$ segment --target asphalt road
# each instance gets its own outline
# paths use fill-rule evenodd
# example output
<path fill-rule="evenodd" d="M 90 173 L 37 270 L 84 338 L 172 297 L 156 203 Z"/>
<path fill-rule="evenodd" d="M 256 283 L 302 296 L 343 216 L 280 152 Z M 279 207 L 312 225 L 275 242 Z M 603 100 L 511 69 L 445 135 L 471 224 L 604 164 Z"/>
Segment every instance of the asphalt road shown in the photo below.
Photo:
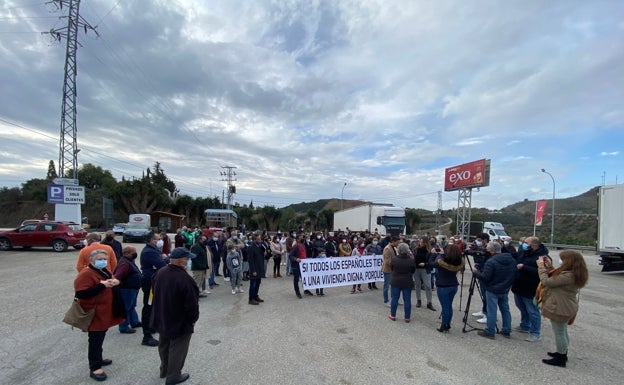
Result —
<path fill-rule="evenodd" d="M 580 310 L 576 323 L 568 329 L 571 341 L 568 368 L 555 368 L 540 363 L 546 352 L 554 350 L 554 340 L 548 319 L 543 321 L 543 340 L 535 343 L 524 342 L 524 336 L 514 332 L 511 339 L 485 340 L 474 332 L 462 333 L 462 315 L 457 294 L 451 333 L 437 333 L 439 311 L 413 308 L 412 323 L 404 323 L 400 307 L 397 322 L 389 321 L 380 290 L 351 295 L 346 287 L 326 289 L 326 297 L 294 297 L 291 278 L 268 278 L 262 281 L 259 295 L 267 301 L 259 306 L 248 306 L 246 294 L 232 295 L 228 283 L 221 283 L 208 298 L 201 298 L 200 315 L 185 368 L 191 375 L 188 384 L 541 384 L 616 384 L 624 379 L 624 325 L 624 274 L 601 275 L 597 257 L 586 255 L 590 276 L 588 286 L 581 291 Z M 17 250 L 0 252 L 0 306 L 3 315 L 0 324 L 0 384 L 94 384 L 88 375 L 86 334 L 72 329 L 61 321 L 72 300 L 77 252 L 55 253 L 49 250 Z M 115 362 L 106 369 L 109 384 L 161 384 L 157 348 L 141 346 L 141 333 L 126 335 L 113 328 L 108 331 L 104 346 L 104 354 Z M 511 301 L 513 324 L 517 325 L 520 315 Z M 464 284 L 463 306 L 466 301 L 469 276 L 467 272 Z M 471 312 L 481 305 L 475 295 Z M 434 306 L 439 310 L 440 306 L 434 293 Z"/>

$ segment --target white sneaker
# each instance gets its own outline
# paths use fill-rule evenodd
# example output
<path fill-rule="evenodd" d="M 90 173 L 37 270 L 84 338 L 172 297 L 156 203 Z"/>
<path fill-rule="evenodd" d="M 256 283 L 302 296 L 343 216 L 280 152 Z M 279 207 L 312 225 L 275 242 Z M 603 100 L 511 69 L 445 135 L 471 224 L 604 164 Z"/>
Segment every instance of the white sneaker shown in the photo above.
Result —
<path fill-rule="evenodd" d="M 542 336 L 531 334 L 525 339 L 525 341 L 532 342 L 540 341 Z"/>
<path fill-rule="evenodd" d="M 484 315 L 482 311 L 478 311 L 480 312 L 472 313 L 472 316 L 477 317 L 484 317 Z"/>
<path fill-rule="evenodd" d="M 386 302 L 383 304 L 387 307 L 391 307 L 391 305 L 390 301 Z"/>
<path fill-rule="evenodd" d="M 229 282 L 230 281 L 230 277 L 224 277 L 224 281 L 227 282 Z"/>
<path fill-rule="evenodd" d="M 242 288 L 238 288 L 237 291 L 239 293 L 244 293 L 244 290 Z"/>
<path fill-rule="evenodd" d="M 234 289 L 232 289 L 231 293 L 234 294 L 236 294 L 238 292 Z"/>
<path fill-rule="evenodd" d="M 203 293 L 207 295 L 207 294 L 211 294 L 211 291 L 207 290 L 204 290 Z"/>
<path fill-rule="evenodd" d="M 484 316 L 483 317 L 477 320 L 476 322 L 483 324 L 486 324 L 487 322 L 487 318 L 488 317 Z"/>

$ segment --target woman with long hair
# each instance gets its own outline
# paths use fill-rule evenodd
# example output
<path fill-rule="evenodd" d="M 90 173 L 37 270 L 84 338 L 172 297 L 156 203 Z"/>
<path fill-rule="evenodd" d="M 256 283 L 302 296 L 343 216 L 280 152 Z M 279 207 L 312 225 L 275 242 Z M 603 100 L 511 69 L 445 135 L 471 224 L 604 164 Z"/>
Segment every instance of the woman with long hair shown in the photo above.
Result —
<path fill-rule="evenodd" d="M 541 305 L 543 317 L 550 319 L 556 344 L 556 352 L 547 352 L 551 359 L 542 359 L 543 363 L 554 366 L 565 367 L 568 359 L 567 355 L 569 343 L 569 337 L 566 327 L 574 322 L 578 309 L 578 298 L 579 290 L 586 285 L 588 278 L 588 271 L 582 254 L 572 250 L 565 250 L 558 254 L 563 263 L 555 270 L 550 263 L 550 259 L 543 256 L 539 257 L 537 262 L 540 281 L 536 296 L 537 300 Z"/>
<path fill-rule="evenodd" d="M 452 306 L 454 298 L 457 292 L 459 283 L 457 279 L 457 273 L 464 270 L 465 261 L 462 255 L 462 251 L 457 244 L 448 244 L 445 250 L 445 254 L 439 254 L 436 258 L 436 263 L 438 268 L 437 287 L 437 295 L 442 309 L 441 320 L 441 327 L 436 329 L 440 332 L 447 333 L 450 328 L 453 312 Z"/>

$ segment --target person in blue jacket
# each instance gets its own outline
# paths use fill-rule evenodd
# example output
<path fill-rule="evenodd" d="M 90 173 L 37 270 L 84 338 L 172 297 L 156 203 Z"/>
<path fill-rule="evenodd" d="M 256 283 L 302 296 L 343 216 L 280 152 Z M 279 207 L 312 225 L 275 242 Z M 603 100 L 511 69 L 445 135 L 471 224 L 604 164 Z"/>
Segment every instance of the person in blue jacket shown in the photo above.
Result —
<path fill-rule="evenodd" d="M 143 292 L 143 305 L 141 317 L 141 322 L 143 330 L 143 336 L 142 345 L 149 346 L 158 346 L 158 342 L 152 335 L 154 332 L 150 326 L 150 321 L 152 306 L 150 298 L 150 294 L 152 287 L 152 279 L 157 270 L 167 265 L 167 258 L 163 258 L 163 254 L 157 246 L 157 243 L 160 239 L 160 235 L 153 232 L 146 245 L 141 252 L 140 257 L 140 264 L 142 275 L 141 287 Z"/>
<path fill-rule="evenodd" d="M 478 335 L 491 339 L 495 339 L 497 315 L 497 308 L 501 310 L 502 322 L 501 334 L 509 339 L 511 331 L 511 315 L 508 300 L 508 295 L 512 285 L 516 279 L 517 273 L 516 261 L 509 253 L 501 253 L 501 247 L 500 243 L 494 241 L 487 243 L 486 252 L 491 255 L 480 272 L 474 266 L 471 271 L 485 284 L 485 294 L 487 306 L 487 326 L 483 331 L 479 331 Z"/>

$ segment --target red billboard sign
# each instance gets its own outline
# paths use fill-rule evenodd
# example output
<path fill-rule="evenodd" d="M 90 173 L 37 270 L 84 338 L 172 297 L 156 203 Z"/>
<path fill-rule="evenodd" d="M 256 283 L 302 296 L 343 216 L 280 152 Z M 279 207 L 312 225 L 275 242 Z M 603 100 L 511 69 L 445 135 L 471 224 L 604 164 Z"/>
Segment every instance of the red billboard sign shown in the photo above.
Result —
<path fill-rule="evenodd" d="M 475 161 L 448 168 L 445 171 L 445 182 L 444 187 L 445 191 L 452 191 L 466 188 L 481 187 L 489 186 L 490 174 L 490 159 L 482 159 Z"/>

